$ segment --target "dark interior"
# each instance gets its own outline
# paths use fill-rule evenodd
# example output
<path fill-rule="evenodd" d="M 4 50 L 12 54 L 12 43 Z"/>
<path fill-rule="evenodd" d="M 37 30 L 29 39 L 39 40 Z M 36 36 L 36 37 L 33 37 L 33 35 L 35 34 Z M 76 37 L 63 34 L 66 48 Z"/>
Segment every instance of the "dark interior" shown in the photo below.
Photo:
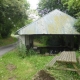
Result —
<path fill-rule="evenodd" d="M 46 52 L 51 53 L 49 52 L 53 53 L 57 53 L 61 51 L 72 51 L 80 49 L 79 48 L 79 42 L 80 36 L 78 35 L 39 35 L 37 36 L 38 35 L 34 36 L 34 38 L 35 40 L 35 37 L 39 37 L 40 39 L 40 36 L 48 36 L 49 38 L 47 41 L 47 42 L 49 45 L 44 47 L 42 46 L 43 47 L 39 46 L 41 47 L 36 46 L 36 49 L 40 51 L 40 53 L 45 53 Z"/>

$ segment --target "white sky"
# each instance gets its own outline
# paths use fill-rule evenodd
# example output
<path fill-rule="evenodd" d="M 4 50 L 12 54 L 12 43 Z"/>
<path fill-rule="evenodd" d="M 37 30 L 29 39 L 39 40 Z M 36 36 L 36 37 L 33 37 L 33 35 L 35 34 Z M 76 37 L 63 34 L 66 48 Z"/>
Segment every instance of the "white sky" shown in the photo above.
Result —
<path fill-rule="evenodd" d="M 30 4 L 30 9 L 36 9 L 37 7 L 38 2 L 39 4 L 39 0 L 27 0 Z"/>

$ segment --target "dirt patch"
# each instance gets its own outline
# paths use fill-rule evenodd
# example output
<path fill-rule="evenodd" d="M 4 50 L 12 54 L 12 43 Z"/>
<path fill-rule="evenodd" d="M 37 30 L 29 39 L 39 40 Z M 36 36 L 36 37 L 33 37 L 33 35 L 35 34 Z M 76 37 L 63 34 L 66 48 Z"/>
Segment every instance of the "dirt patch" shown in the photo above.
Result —
<path fill-rule="evenodd" d="M 16 76 L 12 77 L 11 77 L 7 80 L 16 80 Z"/>
<path fill-rule="evenodd" d="M 47 71 L 41 70 L 34 76 L 35 77 L 31 80 L 54 80 L 56 79 L 52 77 Z"/>
<path fill-rule="evenodd" d="M 12 64 L 8 64 L 7 67 L 8 70 L 11 71 L 16 69 L 16 66 Z"/>

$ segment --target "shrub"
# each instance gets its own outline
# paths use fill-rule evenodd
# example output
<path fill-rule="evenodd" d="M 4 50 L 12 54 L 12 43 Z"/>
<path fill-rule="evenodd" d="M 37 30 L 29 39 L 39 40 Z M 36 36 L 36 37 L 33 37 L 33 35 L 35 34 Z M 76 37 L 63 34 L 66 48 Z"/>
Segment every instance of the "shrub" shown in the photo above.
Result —
<path fill-rule="evenodd" d="M 25 58 L 27 56 L 36 55 L 36 53 L 33 49 L 29 49 L 29 51 L 24 44 L 21 44 L 21 46 L 18 45 L 17 50 L 18 55 L 23 58 Z"/>
<path fill-rule="evenodd" d="M 17 48 L 18 54 L 18 55 L 22 57 L 23 58 L 25 58 L 26 57 L 27 49 L 25 45 L 23 44 L 22 43 L 20 47 L 19 44 Z"/>
<path fill-rule="evenodd" d="M 36 51 L 32 50 L 34 49 L 29 49 L 28 54 L 28 56 L 35 55 L 37 54 Z"/>

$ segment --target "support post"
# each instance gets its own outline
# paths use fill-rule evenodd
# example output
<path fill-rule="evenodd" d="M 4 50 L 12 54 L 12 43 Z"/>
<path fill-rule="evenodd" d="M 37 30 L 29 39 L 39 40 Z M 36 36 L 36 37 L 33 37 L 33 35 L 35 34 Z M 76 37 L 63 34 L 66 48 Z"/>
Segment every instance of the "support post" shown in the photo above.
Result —
<path fill-rule="evenodd" d="M 31 36 L 33 35 L 29 36 L 29 40 L 30 42 L 29 41 L 30 47 L 33 47 L 33 36 Z"/>
<path fill-rule="evenodd" d="M 19 46 L 21 47 L 22 44 L 26 45 L 25 44 L 25 36 L 23 35 L 19 35 Z"/>
<path fill-rule="evenodd" d="M 80 35 L 78 35 L 79 43 L 79 53 L 80 51 Z"/>

